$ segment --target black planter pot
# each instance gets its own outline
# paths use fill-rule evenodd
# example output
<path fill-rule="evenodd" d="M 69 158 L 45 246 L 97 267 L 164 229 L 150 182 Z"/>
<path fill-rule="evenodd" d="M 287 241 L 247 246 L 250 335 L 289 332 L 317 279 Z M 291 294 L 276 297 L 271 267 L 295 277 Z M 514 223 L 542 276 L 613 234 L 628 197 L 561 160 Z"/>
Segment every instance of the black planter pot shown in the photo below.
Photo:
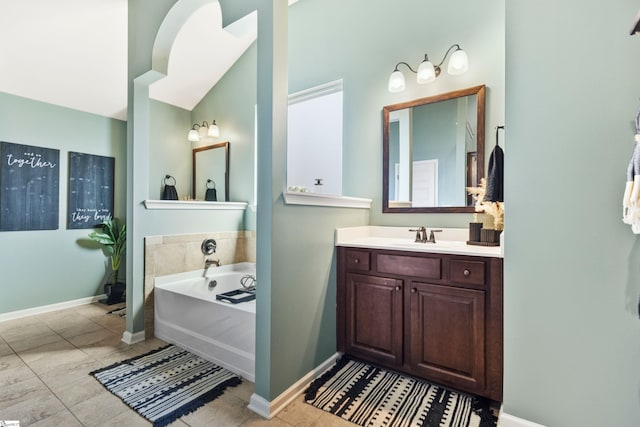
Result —
<path fill-rule="evenodd" d="M 104 284 L 104 292 L 107 297 L 107 299 L 103 301 L 105 304 L 110 305 L 126 301 L 125 300 L 126 283 L 118 282 L 114 284 L 110 283 Z"/>

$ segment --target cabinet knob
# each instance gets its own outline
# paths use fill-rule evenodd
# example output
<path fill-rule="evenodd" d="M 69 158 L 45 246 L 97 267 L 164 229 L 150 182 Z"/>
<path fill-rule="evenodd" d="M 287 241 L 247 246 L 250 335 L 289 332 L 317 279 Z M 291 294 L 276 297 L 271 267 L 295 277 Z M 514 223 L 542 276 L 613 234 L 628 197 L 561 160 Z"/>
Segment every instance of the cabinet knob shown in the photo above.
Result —
<path fill-rule="evenodd" d="M 470 270 L 466 269 L 463 271 L 463 275 L 466 277 L 470 276 L 471 273 Z"/>
<path fill-rule="evenodd" d="M 357 264 L 359 264 L 360 261 L 357 257 L 355 260 L 354 258 L 354 263 Z"/>
<path fill-rule="evenodd" d="M 416 293 L 417 291 L 417 289 L 416 288 L 412 288 L 411 291 L 411 293 Z"/>
<path fill-rule="evenodd" d="M 401 287 L 399 286 L 395 286 L 395 290 L 398 291 L 402 290 L 401 289 Z"/>

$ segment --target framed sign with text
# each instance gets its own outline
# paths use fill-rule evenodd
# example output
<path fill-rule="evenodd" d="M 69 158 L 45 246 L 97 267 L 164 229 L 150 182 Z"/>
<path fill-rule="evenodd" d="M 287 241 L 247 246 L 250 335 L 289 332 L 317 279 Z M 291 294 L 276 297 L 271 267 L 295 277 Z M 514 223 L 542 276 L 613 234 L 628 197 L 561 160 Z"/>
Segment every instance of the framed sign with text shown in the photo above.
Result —
<path fill-rule="evenodd" d="M 18 144 L 2 141 L 0 145 L 0 231 L 47 230 L 53 230 L 58 229 L 59 219 L 59 150 L 55 149 Z"/>
<path fill-rule="evenodd" d="M 114 176 L 115 158 L 75 152 L 69 152 L 69 175 L 68 196 L 67 229 L 77 229 L 94 228 L 104 220 L 113 217 L 114 203 Z"/>

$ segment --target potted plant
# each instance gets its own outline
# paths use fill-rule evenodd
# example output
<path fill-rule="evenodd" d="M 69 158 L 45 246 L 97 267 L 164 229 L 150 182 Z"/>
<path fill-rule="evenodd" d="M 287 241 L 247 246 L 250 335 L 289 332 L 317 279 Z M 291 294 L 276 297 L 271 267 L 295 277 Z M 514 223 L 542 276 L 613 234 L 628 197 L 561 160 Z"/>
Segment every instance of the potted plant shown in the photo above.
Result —
<path fill-rule="evenodd" d="M 100 225 L 102 232 L 95 231 L 89 234 L 89 238 L 101 244 L 109 255 L 111 263 L 111 275 L 104 286 L 104 290 L 107 297 L 106 304 L 114 304 L 121 301 L 126 288 L 126 284 L 118 281 L 118 275 L 122 259 L 126 251 L 126 225 L 121 223 L 117 218 L 109 219 L 104 220 Z"/>

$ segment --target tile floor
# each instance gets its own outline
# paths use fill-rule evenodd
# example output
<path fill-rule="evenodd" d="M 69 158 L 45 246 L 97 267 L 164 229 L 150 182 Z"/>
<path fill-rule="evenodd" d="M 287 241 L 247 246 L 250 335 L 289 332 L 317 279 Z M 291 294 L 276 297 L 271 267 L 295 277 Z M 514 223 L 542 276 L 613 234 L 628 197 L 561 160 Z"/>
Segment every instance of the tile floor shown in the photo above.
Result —
<path fill-rule="evenodd" d="M 151 424 L 105 389 L 88 372 L 146 352 L 166 344 L 156 338 L 132 345 L 121 342 L 125 319 L 105 314 L 118 306 L 107 306 L 96 303 L 87 305 L 0 323 L 0 420 L 20 420 L 20 426 L 52 426 L 56 427 L 87 426 L 150 426 Z M 299 397 L 271 420 L 265 420 L 246 408 L 253 390 L 253 384 L 245 380 L 242 385 L 229 389 L 219 398 L 171 424 L 174 427 L 194 426 L 220 427 L 249 426 L 274 426 L 278 427 L 299 426 L 345 427 L 354 425 L 308 405 Z"/>

